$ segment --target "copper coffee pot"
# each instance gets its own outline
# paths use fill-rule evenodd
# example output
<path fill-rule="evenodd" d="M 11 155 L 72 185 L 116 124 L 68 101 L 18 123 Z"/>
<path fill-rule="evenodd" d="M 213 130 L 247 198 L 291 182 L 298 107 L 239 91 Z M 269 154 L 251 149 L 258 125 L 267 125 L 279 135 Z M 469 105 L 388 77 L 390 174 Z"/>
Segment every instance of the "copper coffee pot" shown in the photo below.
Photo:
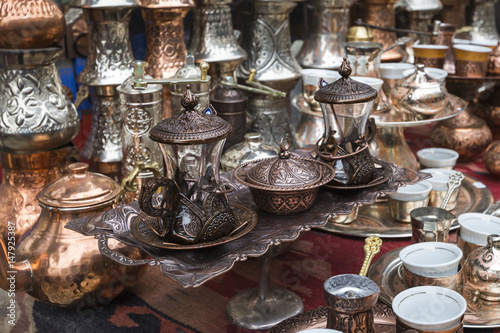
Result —
<path fill-rule="evenodd" d="M 66 223 L 80 218 L 103 213 L 113 208 L 121 188 L 111 179 L 99 174 L 87 172 L 88 165 L 83 163 L 75 163 L 68 166 L 69 173 L 46 186 L 37 197 L 43 212 L 30 232 L 21 239 L 12 261 L 13 250 L 6 247 L 4 241 L 0 241 L 2 248 L 0 255 L 0 287 L 6 290 L 10 288 L 7 271 L 16 271 L 15 278 L 16 292 L 23 291 L 42 301 L 65 307 L 80 307 L 109 301 L 129 286 L 136 282 L 144 266 L 124 266 L 102 256 L 99 251 L 98 245 L 93 238 L 83 236 L 64 227 Z M 143 254 L 136 248 L 119 245 L 118 249 L 131 258 L 142 258 Z M 96 225 L 95 228 L 105 228 L 110 226 Z"/>

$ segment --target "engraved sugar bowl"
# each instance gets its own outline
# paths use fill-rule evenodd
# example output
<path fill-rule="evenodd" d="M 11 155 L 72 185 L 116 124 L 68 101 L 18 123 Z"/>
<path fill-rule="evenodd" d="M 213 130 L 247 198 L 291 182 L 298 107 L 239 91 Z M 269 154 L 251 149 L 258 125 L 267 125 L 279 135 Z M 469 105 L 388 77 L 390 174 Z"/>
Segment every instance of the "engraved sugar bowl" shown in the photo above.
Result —
<path fill-rule="evenodd" d="M 150 138 L 154 141 L 158 142 L 163 153 L 167 177 L 158 177 L 143 186 L 139 199 L 140 208 L 144 212 L 131 222 L 131 232 L 135 238 L 147 244 L 166 248 L 170 244 L 191 245 L 207 244 L 238 233 L 241 222 L 234 212 L 225 194 L 233 191 L 219 179 L 219 161 L 225 140 L 231 132 L 231 125 L 216 115 L 216 111 L 210 105 L 206 110 L 200 111 L 196 110 L 198 101 L 188 85 L 181 101 L 184 111 L 176 116 L 164 120 L 150 130 Z M 138 225 L 144 223 L 154 232 L 145 237 Z M 161 202 L 157 202 L 157 192 L 161 188 Z"/>
<path fill-rule="evenodd" d="M 277 157 L 258 160 L 246 163 L 235 169 L 234 174 L 238 182 L 249 187 L 256 205 L 261 209 L 272 214 L 283 215 L 297 214 L 306 210 L 312 206 L 320 187 L 334 179 L 334 169 L 328 164 L 311 159 L 294 156 L 288 150 L 291 143 L 287 137 L 286 140 L 281 140 L 279 153 Z"/>

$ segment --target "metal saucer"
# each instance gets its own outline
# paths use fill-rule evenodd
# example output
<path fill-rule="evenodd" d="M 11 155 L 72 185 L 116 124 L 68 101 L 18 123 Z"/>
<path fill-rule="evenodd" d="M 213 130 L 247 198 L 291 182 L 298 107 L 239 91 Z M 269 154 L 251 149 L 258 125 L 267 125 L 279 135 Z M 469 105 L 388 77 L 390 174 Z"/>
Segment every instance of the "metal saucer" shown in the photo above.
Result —
<path fill-rule="evenodd" d="M 233 211 L 239 222 L 234 232 L 227 236 L 214 241 L 207 242 L 189 245 L 184 245 L 166 242 L 151 229 L 148 226 L 141 214 L 132 219 L 130 225 L 130 233 L 135 239 L 142 243 L 153 247 L 165 249 L 186 250 L 201 249 L 215 246 L 227 243 L 239 238 L 250 232 L 254 228 L 257 223 L 257 214 L 251 209 L 241 205 L 231 204 Z"/>

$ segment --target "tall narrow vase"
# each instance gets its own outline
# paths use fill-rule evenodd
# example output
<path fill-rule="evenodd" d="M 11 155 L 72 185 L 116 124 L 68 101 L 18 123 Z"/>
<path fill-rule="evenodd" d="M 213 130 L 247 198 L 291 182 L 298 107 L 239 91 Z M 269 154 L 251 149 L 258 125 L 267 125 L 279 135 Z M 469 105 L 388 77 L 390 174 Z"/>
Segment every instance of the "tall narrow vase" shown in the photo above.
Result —
<path fill-rule="evenodd" d="M 338 69 L 345 54 L 345 46 L 347 30 L 349 26 L 349 12 L 351 7 L 358 0 L 312 0 L 305 3 L 305 18 L 307 33 L 302 47 L 297 56 L 297 60 L 302 67 L 317 68 Z"/>
<path fill-rule="evenodd" d="M 116 88 L 132 75 L 132 69 L 130 65 L 133 59 L 129 37 L 129 22 L 132 10 L 138 5 L 132 0 L 125 0 L 118 3 L 112 0 L 74 0 L 71 5 L 83 9 L 84 17 L 87 22 L 89 39 L 89 55 L 84 68 L 77 79 L 79 83 L 90 86 L 92 109 L 92 120 L 91 131 L 87 143 L 81 152 L 81 156 L 93 163 L 93 169 L 116 178 L 120 173 L 122 157 L 121 131 L 123 122 L 119 107 L 119 102 Z"/>
<path fill-rule="evenodd" d="M 141 4 L 142 14 L 146 24 L 146 40 L 147 44 L 146 55 L 146 61 L 150 64 L 146 71 L 154 78 L 172 78 L 180 68 L 184 66 L 187 53 L 184 38 L 184 30 L 183 19 L 194 5 L 194 0 L 143 0 Z M 172 116 L 170 101 L 170 91 L 168 85 L 164 85 L 163 90 L 163 96 L 162 117 L 167 118 Z"/>
<path fill-rule="evenodd" d="M 247 51 L 248 56 L 237 69 L 237 75 L 239 79 L 244 80 L 248 79 L 251 69 L 257 69 L 256 81 L 287 93 L 287 98 L 280 98 L 259 94 L 249 94 L 247 109 L 253 119 L 250 131 L 261 133 L 263 141 L 279 148 L 280 139 L 286 137 L 293 138 L 290 126 L 291 111 L 289 94 L 300 77 L 300 67 L 292 55 L 290 49 L 291 40 L 289 22 L 289 14 L 297 6 L 297 1 L 246 0 L 246 14 L 248 20 L 243 33 L 242 47 Z"/>

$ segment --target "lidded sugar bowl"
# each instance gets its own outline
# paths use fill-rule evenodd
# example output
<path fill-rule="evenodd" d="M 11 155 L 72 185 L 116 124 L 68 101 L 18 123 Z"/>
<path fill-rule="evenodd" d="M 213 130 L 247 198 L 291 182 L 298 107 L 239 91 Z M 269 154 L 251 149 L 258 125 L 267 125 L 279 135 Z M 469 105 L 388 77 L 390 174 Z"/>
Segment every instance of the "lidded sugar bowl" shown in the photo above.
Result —
<path fill-rule="evenodd" d="M 333 167 L 325 163 L 311 159 L 292 155 L 288 150 L 291 142 L 286 138 L 281 140 L 279 153 L 277 157 L 262 159 L 244 163 L 235 169 L 234 174 L 238 182 L 249 187 L 254 201 L 259 208 L 272 214 L 283 215 L 297 214 L 306 210 L 313 205 L 320 187 L 332 180 L 335 174 Z"/>
<path fill-rule="evenodd" d="M 16 270 L 16 291 L 24 291 L 42 301 L 65 307 L 82 307 L 104 301 L 108 302 L 129 286 L 135 283 L 144 267 L 134 267 L 124 266 L 102 256 L 94 239 L 65 228 L 65 223 L 81 218 L 103 213 L 113 208 L 121 189 L 112 179 L 100 174 L 88 172 L 88 165 L 84 163 L 69 164 L 67 174 L 47 185 L 38 195 L 38 200 L 43 212 L 29 233 L 23 236 L 16 251 L 16 263 L 11 268 L 5 252 L 0 255 L 0 263 L 3 272 Z M 116 250 L 134 259 L 140 259 L 144 256 L 139 249 L 117 244 Z M 2 289 L 10 289 L 5 279 L 0 278 Z"/>
<path fill-rule="evenodd" d="M 464 274 L 467 282 L 475 291 L 478 296 L 484 300 L 496 302 L 500 301 L 500 235 L 489 235 L 487 239 L 487 246 L 479 248 L 470 253 L 464 265 Z"/>
<path fill-rule="evenodd" d="M 398 109 L 406 110 L 411 112 L 420 119 L 430 118 L 442 111 L 447 107 L 449 102 L 448 93 L 445 87 L 445 83 L 433 78 L 424 71 L 425 66 L 417 63 L 415 72 L 407 77 L 396 81 L 393 88 L 390 93 L 393 105 Z"/>
<path fill-rule="evenodd" d="M 142 188 L 139 200 L 141 210 L 151 218 L 157 218 L 154 223 L 146 222 L 149 227 L 164 241 L 176 244 L 189 245 L 215 241 L 231 234 L 238 226 L 238 218 L 234 213 L 225 194 L 233 190 L 221 181 L 219 176 L 220 160 L 223 146 L 232 129 L 229 123 L 217 116 L 215 109 L 210 105 L 201 111 L 197 109 L 198 99 L 191 91 L 188 84 L 181 100 L 183 111 L 170 118 L 163 120 L 150 130 L 150 138 L 159 144 L 164 157 L 166 177 L 157 177 Z M 156 204 L 157 193 L 160 188 L 163 196 L 160 204 Z"/>

